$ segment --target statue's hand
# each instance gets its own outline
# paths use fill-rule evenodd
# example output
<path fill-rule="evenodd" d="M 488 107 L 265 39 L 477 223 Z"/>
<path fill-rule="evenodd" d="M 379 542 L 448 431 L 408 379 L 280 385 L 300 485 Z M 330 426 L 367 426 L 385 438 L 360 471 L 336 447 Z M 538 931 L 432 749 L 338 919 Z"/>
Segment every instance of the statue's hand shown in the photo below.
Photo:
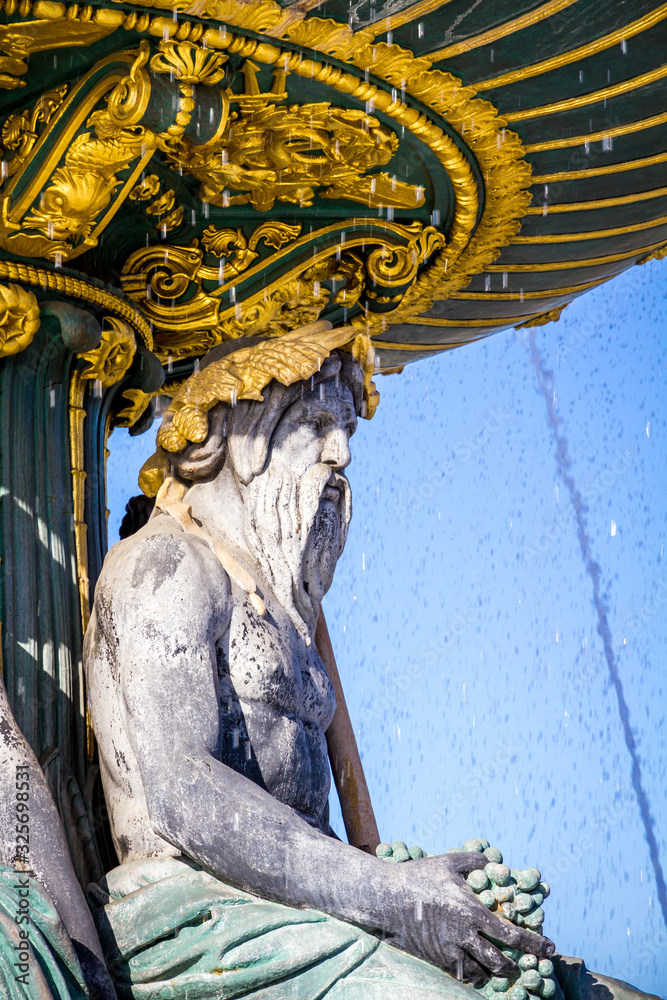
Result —
<path fill-rule="evenodd" d="M 398 923 L 395 928 L 388 928 L 387 938 L 388 942 L 443 969 L 449 973 L 475 985 L 483 983 L 492 975 L 504 976 L 516 971 L 515 963 L 501 952 L 500 948 L 509 947 L 544 958 L 553 955 L 554 946 L 551 941 L 491 913 L 477 898 L 464 880 L 471 871 L 483 868 L 489 860 L 481 853 L 452 853 L 390 866 L 390 875 L 401 882 L 401 896 L 404 902 L 399 913 L 392 909 L 389 921 Z"/>

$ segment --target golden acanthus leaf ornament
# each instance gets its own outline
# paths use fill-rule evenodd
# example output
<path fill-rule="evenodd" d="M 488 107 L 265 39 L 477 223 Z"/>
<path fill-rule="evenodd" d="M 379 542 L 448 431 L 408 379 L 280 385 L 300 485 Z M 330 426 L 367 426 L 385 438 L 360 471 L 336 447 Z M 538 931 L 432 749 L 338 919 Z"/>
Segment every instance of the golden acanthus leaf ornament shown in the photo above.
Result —
<path fill-rule="evenodd" d="M 131 387 L 123 391 L 123 397 L 129 401 L 128 405 L 118 412 L 114 419 L 114 427 L 132 427 L 143 414 L 159 391 L 151 392 L 145 392 L 138 388 Z"/>
<path fill-rule="evenodd" d="M 239 275 L 250 266 L 259 256 L 256 248 L 260 242 L 275 249 L 279 249 L 298 237 L 302 228 L 300 224 L 290 225 L 276 220 L 272 220 L 261 225 L 254 230 L 249 239 L 244 234 L 242 228 L 232 229 L 227 228 L 221 229 L 212 225 L 205 230 L 202 236 L 202 243 L 207 252 L 221 259 L 230 257 L 223 267 L 226 274 Z"/>
<path fill-rule="evenodd" d="M 558 306 L 548 311 L 515 326 L 515 330 L 527 329 L 544 326 L 552 322 L 558 322 L 562 313 L 570 303 L 565 303 L 564 305 Z"/>
<path fill-rule="evenodd" d="M 278 337 L 286 334 L 291 330 L 317 321 L 330 300 L 330 293 L 323 283 L 336 269 L 336 261 L 323 261 L 303 271 L 298 277 L 280 282 L 259 300 L 239 310 L 239 316 L 235 314 L 219 321 L 215 329 L 216 336 L 223 341 L 240 337 L 259 335 Z"/>
<path fill-rule="evenodd" d="M 309 377 L 319 370 L 324 360 L 337 348 L 346 348 L 360 361 L 365 374 L 374 361 L 372 344 L 366 338 L 363 345 L 351 326 L 332 329 L 328 322 L 322 321 L 299 328 L 280 337 L 238 350 L 194 373 L 176 392 L 165 414 L 157 439 L 158 446 L 167 452 L 179 452 L 190 443 L 204 442 L 208 433 L 208 411 L 219 402 L 235 405 L 240 400 L 263 401 L 262 391 L 273 378 L 285 386 Z M 366 402 L 366 415 L 371 417 L 379 398 L 369 378 L 365 378 L 365 389 L 373 396 Z"/>
<path fill-rule="evenodd" d="M 299 236 L 301 228 L 273 220 L 263 223 L 248 235 L 243 230 L 208 226 L 202 235 L 203 249 L 196 238 L 188 247 L 164 244 L 146 246 L 130 255 L 120 278 L 124 289 L 154 326 L 156 354 L 164 360 L 204 353 L 221 341 L 256 335 L 280 336 L 299 326 L 317 321 L 328 306 L 342 306 L 349 310 L 360 302 L 364 311 L 350 320 L 358 332 L 368 335 L 375 321 L 384 329 L 395 313 L 374 314 L 370 300 L 397 308 L 421 269 L 445 244 L 445 236 L 434 227 L 415 222 L 405 225 L 384 219 L 381 232 L 370 237 L 363 228 L 346 234 L 344 247 L 314 242 L 308 233 Z M 291 251 L 309 248 L 308 256 L 297 257 L 291 267 L 272 280 L 237 298 L 239 279 L 254 278 L 266 264 L 285 257 L 288 244 Z M 277 252 L 259 262 L 257 248 L 261 241 Z M 204 251 L 220 261 L 207 264 Z M 338 233 L 340 228 L 336 223 L 325 232 Z"/>
<path fill-rule="evenodd" d="M 158 195 L 160 188 L 160 180 L 157 175 L 151 174 L 146 177 L 130 191 L 128 196 L 131 201 L 146 201 Z"/>
<path fill-rule="evenodd" d="M 653 260 L 664 260 L 667 256 L 667 244 L 653 251 L 642 258 L 637 262 L 641 265 L 645 264 Z"/>
<path fill-rule="evenodd" d="M 129 192 L 128 198 L 136 203 L 151 202 L 142 206 L 148 216 L 156 216 L 155 226 L 164 238 L 170 230 L 175 228 L 181 224 L 184 213 L 184 206 L 176 204 L 176 196 L 173 188 L 162 189 L 162 184 L 157 175 L 153 174 L 146 177 Z"/>

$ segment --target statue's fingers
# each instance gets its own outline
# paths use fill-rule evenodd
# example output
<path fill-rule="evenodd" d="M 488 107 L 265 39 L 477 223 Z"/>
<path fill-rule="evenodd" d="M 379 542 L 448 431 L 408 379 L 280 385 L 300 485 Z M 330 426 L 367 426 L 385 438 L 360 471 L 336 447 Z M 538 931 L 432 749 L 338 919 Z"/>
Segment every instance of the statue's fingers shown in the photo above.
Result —
<path fill-rule="evenodd" d="M 468 952 L 463 952 L 460 971 L 463 981 L 474 986 L 481 986 L 485 984 L 489 978 L 487 969 L 472 955 Z M 459 975 L 459 969 L 457 969 L 455 974 Z"/>
<path fill-rule="evenodd" d="M 436 962 L 456 979 L 476 986 L 481 985 L 488 981 L 489 973 L 477 960 L 472 954 L 473 947 L 468 947 L 467 940 L 462 946 L 449 944 Z"/>
<path fill-rule="evenodd" d="M 451 936 L 442 929 L 435 936 L 440 941 L 432 940 L 428 956 L 422 955 L 428 961 L 443 969 L 458 980 L 477 985 L 481 985 L 487 981 L 489 977 L 488 973 L 471 954 L 472 949 L 468 947 L 468 938 L 473 939 L 471 934 L 457 935 L 456 944 Z"/>
<path fill-rule="evenodd" d="M 555 950 L 555 945 L 550 939 L 541 936 L 531 931 L 518 927 L 509 921 L 495 916 L 487 912 L 481 922 L 480 931 L 487 937 L 502 944 L 519 950 L 525 953 L 532 954 L 540 958 L 548 958 L 552 956 Z"/>
<path fill-rule="evenodd" d="M 474 957 L 484 968 L 493 973 L 502 976 L 508 975 L 517 970 L 514 962 L 503 954 L 499 949 L 480 935 L 475 935 L 474 941 L 470 944 L 465 946 L 474 954 Z"/>

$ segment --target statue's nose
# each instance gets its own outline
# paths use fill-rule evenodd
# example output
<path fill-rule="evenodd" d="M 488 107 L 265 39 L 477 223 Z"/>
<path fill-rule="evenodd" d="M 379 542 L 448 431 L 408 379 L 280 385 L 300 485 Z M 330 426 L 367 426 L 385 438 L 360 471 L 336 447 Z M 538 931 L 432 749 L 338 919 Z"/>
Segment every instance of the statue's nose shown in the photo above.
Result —
<path fill-rule="evenodd" d="M 347 435 L 342 429 L 337 428 L 328 433 L 323 446 L 321 457 L 322 463 L 329 465 L 333 468 L 342 469 L 346 468 L 350 463 L 351 457 Z"/>

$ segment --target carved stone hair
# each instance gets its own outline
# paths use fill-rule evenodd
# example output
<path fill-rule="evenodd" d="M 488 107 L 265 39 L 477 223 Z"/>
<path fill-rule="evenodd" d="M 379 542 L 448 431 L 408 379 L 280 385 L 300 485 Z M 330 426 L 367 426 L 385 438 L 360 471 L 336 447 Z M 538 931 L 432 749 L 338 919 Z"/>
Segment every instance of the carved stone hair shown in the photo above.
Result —
<path fill-rule="evenodd" d="M 194 483 L 213 478 L 222 469 L 228 448 L 237 474 L 245 486 L 262 473 L 266 465 L 272 436 L 283 413 L 303 395 L 304 389 L 338 378 L 351 390 L 357 415 L 362 411 L 364 381 L 361 366 L 346 351 L 336 351 L 323 361 L 321 368 L 307 381 L 285 386 L 274 380 L 263 391 L 264 401 L 240 401 L 233 407 L 225 403 L 218 404 L 209 411 L 209 434 L 203 442 L 189 445 L 180 452 L 163 455 L 180 479 Z"/>

